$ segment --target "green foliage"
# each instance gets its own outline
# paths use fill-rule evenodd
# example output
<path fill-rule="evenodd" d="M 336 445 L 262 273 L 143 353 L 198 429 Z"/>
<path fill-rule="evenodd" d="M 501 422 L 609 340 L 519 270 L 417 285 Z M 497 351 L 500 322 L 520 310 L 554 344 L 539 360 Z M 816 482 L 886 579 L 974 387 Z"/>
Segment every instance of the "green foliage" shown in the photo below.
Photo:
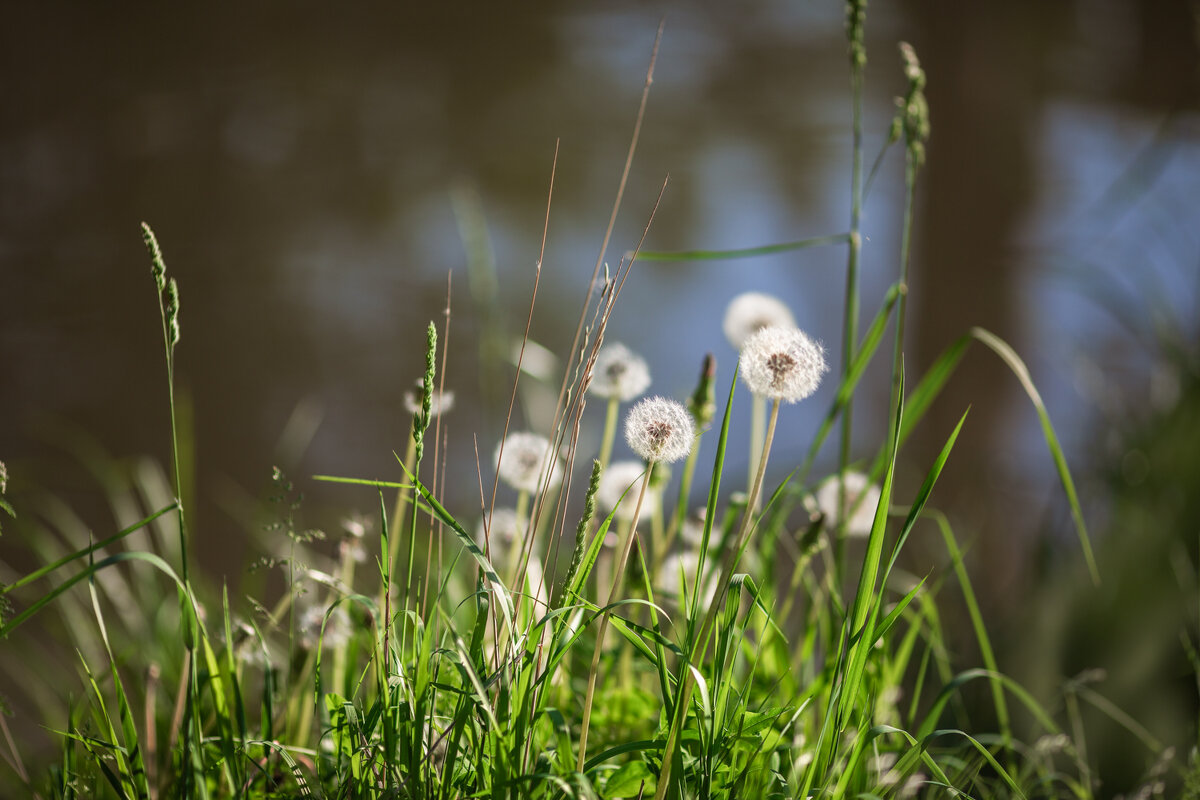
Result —
<path fill-rule="evenodd" d="M 908 200 L 898 276 L 861 339 L 857 323 L 861 201 L 861 104 L 865 1 L 846 5 L 855 105 L 852 230 L 798 242 L 718 252 L 640 253 L 663 261 L 735 257 L 847 244 L 846 346 L 836 393 L 801 462 L 769 493 L 764 485 L 780 403 L 774 403 L 748 498 L 728 498 L 721 490 L 738 376 L 731 370 L 698 542 L 670 535 L 684 528 L 695 458 L 687 460 L 677 499 L 642 518 L 594 514 L 603 463 L 594 460 L 565 570 L 556 549 L 573 506 L 569 483 L 518 500 L 518 529 L 509 548 L 484 548 L 443 494 L 445 476 L 427 478 L 421 465 L 437 374 L 437 328 L 428 325 L 423 398 L 397 482 L 317 475 L 379 500 L 378 569 L 359 573 L 349 538 L 331 563 L 317 549 L 324 535 L 300 524 L 301 494 L 279 469 L 274 470 L 270 535 L 286 538 L 288 590 L 274 604 L 254 598 L 239 612 L 219 590 L 189 576 L 173 394 L 175 347 L 179 341 L 179 294 L 151 228 L 141 226 L 158 292 L 172 414 L 174 498 L 147 506 L 140 519 L 99 541 L 60 543 L 37 552 L 47 565 L 2 588 L 27 602 L 0 630 L 0 636 L 24 634 L 23 622 L 54 607 L 81 663 L 74 683 L 87 697 L 52 722 L 62 747 L 55 766 L 23 779 L 28 788 L 55 797 L 545 798 L 907 797 L 951 792 L 976 797 L 1092 797 L 1097 786 L 1081 745 L 1050 710 L 1000 670 L 950 521 L 928 505 L 967 417 L 965 411 L 911 498 L 897 487 L 905 444 L 975 341 L 1003 359 L 1034 405 L 1090 572 L 1099 577 L 1079 499 L 1048 414 L 1022 360 L 1004 341 L 978 328 L 953 343 L 909 391 L 901 349 L 912 189 L 928 132 L 923 73 L 910 47 L 904 52 L 909 86 L 900 117 L 907 147 Z M 868 464 L 880 487 L 866 540 L 849 541 L 846 518 L 866 501 L 839 494 L 839 524 L 828 524 L 834 509 L 809 510 L 812 472 L 835 425 L 843 426 L 835 474 L 849 468 L 854 394 L 893 321 L 898 330 L 888 435 Z M 589 371 L 567 370 L 552 432 L 573 474 Z M 985 667 L 964 669 L 953 655 L 942 613 L 961 594 Z M 906 573 L 901 553 L 918 528 L 941 534 L 948 567 L 923 576 Z M 716 367 L 709 357 L 690 405 L 701 435 L 717 417 Z M 599 347 L 617 291 L 606 283 L 595 308 L 584 306 L 588 341 Z M 977 685 L 989 688 L 997 731 L 974 724 L 963 699 Z M 178 525 L 178 546 L 146 534 L 170 518 Z M 615 560 L 604 543 L 615 532 L 628 548 Z M 408 571 L 397 577 L 399 547 L 408 546 Z M 1195 768 L 1187 775 L 1185 796 L 1198 797 Z M 400 493 L 389 518 L 382 491 Z"/>

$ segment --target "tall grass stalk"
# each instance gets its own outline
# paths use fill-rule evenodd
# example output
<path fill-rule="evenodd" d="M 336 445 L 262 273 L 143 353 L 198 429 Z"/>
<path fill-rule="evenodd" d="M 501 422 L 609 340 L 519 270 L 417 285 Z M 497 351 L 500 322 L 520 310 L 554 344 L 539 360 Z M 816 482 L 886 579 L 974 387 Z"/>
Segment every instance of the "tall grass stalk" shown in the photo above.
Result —
<path fill-rule="evenodd" d="M 860 229 L 863 197 L 862 170 L 863 127 L 862 122 L 862 102 L 866 56 L 864 36 L 867 0 L 846 0 L 846 30 L 850 60 L 852 119 L 851 204 L 843 320 L 842 368 L 844 378 L 849 376 L 858 338 L 859 296 L 859 265 L 862 240 Z M 844 474 L 851 460 L 853 406 L 851 397 L 842 411 L 838 472 Z M 840 583 L 844 575 L 845 563 L 845 521 L 848 517 L 844 484 L 839 484 L 839 526 L 835 546 L 836 580 Z"/>

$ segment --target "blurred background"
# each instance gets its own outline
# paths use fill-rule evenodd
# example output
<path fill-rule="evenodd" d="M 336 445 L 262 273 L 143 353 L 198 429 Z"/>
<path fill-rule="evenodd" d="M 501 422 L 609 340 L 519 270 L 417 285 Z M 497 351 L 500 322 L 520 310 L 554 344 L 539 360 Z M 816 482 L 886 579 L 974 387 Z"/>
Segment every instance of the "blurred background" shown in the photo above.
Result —
<path fill-rule="evenodd" d="M 486 461 L 498 438 L 513 370 L 505 357 L 527 314 L 556 139 L 561 142 L 533 339 L 560 357 L 570 343 L 617 187 L 659 18 L 667 17 L 644 129 L 607 262 L 635 245 L 665 176 L 671 179 L 645 245 L 656 250 L 748 247 L 846 231 L 850 205 L 850 90 L 840 2 L 514 4 L 283 4 L 125 9 L 63 3 L 7 4 L 0 36 L 0 456 L 10 467 L 9 499 L 29 521 L 65 513 L 100 538 L 115 529 L 100 465 L 166 463 L 170 442 L 160 328 L 139 221 L 153 225 L 183 296 L 178 378 L 193 457 L 187 471 L 195 557 L 238 592 L 262 529 L 255 516 L 277 465 L 304 491 L 306 524 L 329 529 L 377 502 L 369 491 L 312 483 L 313 473 L 400 479 L 392 450 L 402 451 L 411 423 L 400 399 L 423 369 L 424 326 L 441 319 L 451 272 L 452 315 L 446 383 L 458 397 L 449 425 L 450 500 L 473 520 L 478 504 L 472 441 Z M 1200 134 L 1196 8 L 1186 0 L 1012 0 L 951 4 L 908 1 L 870 6 L 864 152 L 869 165 L 881 148 L 904 81 L 896 43 L 910 41 L 927 71 L 933 133 L 918 190 L 907 359 L 915 376 L 973 324 L 1006 338 L 1028 362 L 1075 471 L 1106 582 L 1091 587 L 1034 411 L 1009 370 L 983 348 L 971 352 L 902 459 L 913 487 L 967 405 L 973 410 L 933 501 L 954 519 L 1006 668 L 1045 698 L 1086 668 L 1107 671 L 1097 686 L 1166 743 L 1195 744 L 1196 684 L 1180 634 L 1196 628 L 1195 569 L 1200 523 L 1200 399 L 1196 384 L 1200 294 Z M 832 247 L 751 260 L 635 265 L 607 334 L 646 355 L 658 394 L 690 393 L 705 352 L 715 353 L 722 386 L 736 358 L 718 326 L 728 300 L 746 289 L 776 293 L 838 360 L 846 250 Z M 863 313 L 869 320 L 898 271 L 904 154 L 897 147 L 886 158 L 864 209 Z M 773 461 L 781 478 L 799 459 L 834 393 L 832 380 L 812 400 L 786 411 Z M 886 431 L 886 355 L 856 401 L 855 458 L 871 457 Z M 1119 730 L 1107 745 L 1135 778 L 1146 759 Z M 921 575 L 945 561 L 932 532 L 912 548 Z M 546 419 L 533 376 L 517 410 L 524 421 Z M 16 569 L 32 563 L 11 534 L 0 551 Z M 594 402 L 585 439 L 596 442 L 604 411 Z M 971 639 L 963 637 L 960 660 L 979 663 Z M 734 441 L 745 441 L 748 413 L 737 413 Z M 747 455 L 734 452 L 730 474 L 742 475 Z M 820 461 L 823 475 L 836 463 L 832 445 Z"/>

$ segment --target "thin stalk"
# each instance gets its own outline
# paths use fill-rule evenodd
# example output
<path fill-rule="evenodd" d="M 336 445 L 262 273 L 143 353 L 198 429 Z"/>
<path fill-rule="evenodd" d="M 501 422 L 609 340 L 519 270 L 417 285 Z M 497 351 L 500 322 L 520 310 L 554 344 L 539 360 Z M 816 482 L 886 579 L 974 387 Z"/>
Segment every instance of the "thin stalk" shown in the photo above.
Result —
<path fill-rule="evenodd" d="M 755 474 L 761 455 L 765 433 L 766 407 L 766 397 L 753 393 L 752 398 L 751 420 L 748 469 L 747 467 L 747 491 L 748 495 L 752 493 Z M 751 509 L 757 511 L 757 505 Z"/>
<path fill-rule="evenodd" d="M 515 510 L 515 514 L 517 522 L 517 533 L 527 537 L 533 537 L 534 533 L 528 520 L 530 500 L 530 491 L 521 489 L 518 494 Z M 522 573 L 522 557 L 526 548 L 524 538 L 515 538 L 509 546 L 506 556 L 511 557 L 515 554 L 517 557 L 513 559 L 512 572 L 508 584 L 510 588 L 520 591 L 517 582 Z"/>
<path fill-rule="evenodd" d="M 859 311 L 859 266 L 861 247 L 862 171 L 863 149 L 862 102 L 864 80 L 865 54 L 863 47 L 863 18 L 865 14 L 865 0 L 853 0 L 848 5 L 848 28 L 851 56 L 852 120 L 852 153 L 851 206 L 848 251 L 842 356 L 843 377 L 848 376 L 856 347 Z M 835 576 L 840 586 L 844 567 L 846 506 L 844 484 L 839 484 L 839 523 L 835 538 Z M 838 474 L 844 474 L 849 464 L 852 438 L 852 397 L 843 410 L 838 465 Z"/>
<path fill-rule="evenodd" d="M 662 546 L 662 552 L 653 554 L 652 563 L 653 568 L 652 575 L 657 575 L 662 563 L 663 558 L 672 547 L 688 511 L 688 501 L 698 459 L 702 433 L 698 431 L 695 437 L 692 449 L 684 463 L 676 508 L 669 521 Z"/>
<path fill-rule="evenodd" d="M 671 724 L 663 750 L 662 770 L 659 776 L 655 800 L 664 800 L 669 787 L 675 749 L 678 744 L 695 684 L 694 672 L 688 666 L 697 664 L 703 658 L 709 632 L 715 622 L 718 611 L 722 607 L 737 561 L 753 527 L 754 514 L 753 509 L 760 493 L 777 424 L 780 400 L 776 399 L 771 407 L 762 453 L 743 517 L 733 547 L 725 552 L 725 562 L 717 588 L 708 606 L 708 610 L 693 642 L 687 661 L 683 664 L 680 689 Z"/>
<path fill-rule="evenodd" d="M 411 486 L 406 486 L 397 490 L 397 497 L 393 507 L 388 528 L 393 535 L 389 539 L 387 558 L 393 572 L 397 566 L 402 538 L 397 534 L 402 528 L 403 522 L 411 496 Z M 416 444 L 415 439 L 410 433 L 403 462 L 403 467 L 406 474 L 413 472 L 416 450 Z M 383 595 L 387 590 L 388 586 L 382 586 L 380 594 L 380 604 L 382 608 Z"/>
<path fill-rule="evenodd" d="M 622 584 L 625 566 L 637 533 L 637 524 L 653 468 L 652 462 L 647 468 L 642 480 L 632 522 L 628 533 L 623 539 L 618 559 L 615 563 L 610 591 L 600 613 L 595 646 L 588 677 L 588 683 L 585 697 L 583 718 L 578 747 L 577 771 L 583 772 L 586 761 L 587 743 L 593 704 L 596 680 L 606 632 L 608 624 L 608 611 L 604 610 L 613 604 Z"/>
<path fill-rule="evenodd" d="M 900 387 L 908 289 L 907 284 L 909 267 L 912 223 L 917 165 L 911 155 L 906 159 L 905 182 L 906 189 L 903 216 L 900 261 L 899 296 L 897 302 L 896 333 L 893 358 L 892 381 L 892 395 L 896 393 Z"/>
<path fill-rule="evenodd" d="M 609 464 L 614 443 L 616 431 L 618 426 L 618 416 L 620 401 L 618 397 L 614 396 L 608 400 L 605 422 L 598 459 L 603 471 Z"/>

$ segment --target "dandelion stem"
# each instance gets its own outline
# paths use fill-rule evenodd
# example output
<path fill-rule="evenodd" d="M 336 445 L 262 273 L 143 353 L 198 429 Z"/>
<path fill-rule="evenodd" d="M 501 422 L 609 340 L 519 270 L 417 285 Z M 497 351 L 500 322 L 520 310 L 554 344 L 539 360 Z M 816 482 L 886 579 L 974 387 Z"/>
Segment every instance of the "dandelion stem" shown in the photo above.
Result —
<path fill-rule="evenodd" d="M 755 472 L 762 453 L 766 412 L 766 397 L 754 392 L 752 399 L 749 458 L 747 472 L 747 494 L 752 496 Z M 757 511 L 757 507 L 755 504 L 750 510 Z"/>
<path fill-rule="evenodd" d="M 863 40 L 866 0 L 852 0 L 847 7 L 851 60 L 852 118 L 852 148 L 851 211 L 848 250 L 842 358 L 843 377 L 848 377 L 856 348 L 859 311 L 859 265 L 861 246 L 861 214 L 863 193 L 862 176 L 863 148 L 862 103 L 864 81 L 865 53 Z M 851 398 L 843 409 L 838 465 L 838 474 L 844 474 L 850 461 L 853 404 Z M 839 496 L 839 525 L 835 537 L 835 579 L 840 586 L 844 569 L 846 505 L 844 487 Z"/>
<path fill-rule="evenodd" d="M 692 644 L 691 651 L 682 671 L 681 682 L 673 717 L 663 751 L 661 771 L 654 800 L 664 800 L 669 787 L 674 755 L 695 685 L 694 672 L 687 666 L 696 665 L 704 658 L 709 633 L 730 584 L 738 558 L 753 528 L 754 508 L 761 489 L 775 431 L 781 400 L 775 399 L 772 403 L 762 452 L 745 511 L 733 547 L 725 552 L 725 562 L 717 588 L 712 597 L 705 617 Z"/>
<path fill-rule="evenodd" d="M 602 436 L 602 440 L 598 458 L 602 469 L 606 468 L 610 462 L 611 454 L 613 449 L 618 422 L 618 415 L 620 399 L 617 395 L 609 398 L 607 406 L 605 425 Z"/>

